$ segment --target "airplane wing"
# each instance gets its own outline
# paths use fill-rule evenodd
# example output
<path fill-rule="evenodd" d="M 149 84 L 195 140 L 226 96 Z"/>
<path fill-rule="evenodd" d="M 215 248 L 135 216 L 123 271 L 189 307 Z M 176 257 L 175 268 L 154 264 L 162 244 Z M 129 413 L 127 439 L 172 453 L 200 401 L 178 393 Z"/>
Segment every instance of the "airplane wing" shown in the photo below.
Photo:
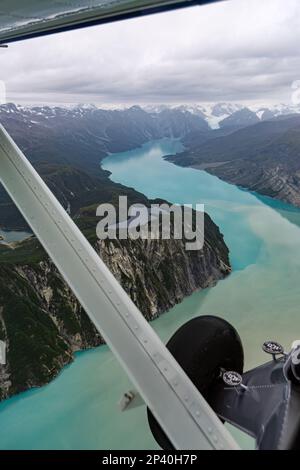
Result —
<path fill-rule="evenodd" d="M 169 9 L 215 2 L 216 0 L 88 0 L 25 0 L 1 0 L 0 5 L 0 44 L 73 29 L 114 21 L 131 17 L 144 15 L 162 11 Z"/>

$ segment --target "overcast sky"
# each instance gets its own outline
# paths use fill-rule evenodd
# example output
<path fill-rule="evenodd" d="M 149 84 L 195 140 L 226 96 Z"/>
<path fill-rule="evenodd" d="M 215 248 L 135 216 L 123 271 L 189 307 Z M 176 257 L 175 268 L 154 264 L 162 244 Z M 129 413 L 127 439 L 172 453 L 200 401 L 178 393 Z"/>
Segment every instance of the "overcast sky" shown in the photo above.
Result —
<path fill-rule="evenodd" d="M 6 83 L 8 101 L 23 103 L 76 103 L 80 102 L 101 104 L 188 103 L 227 101 L 243 102 L 248 104 L 278 102 L 291 102 L 291 85 L 294 80 L 300 80 L 300 0 L 229 0 L 229 1 L 105 25 L 27 41 L 10 45 L 9 49 L 0 49 L 0 79 Z"/>

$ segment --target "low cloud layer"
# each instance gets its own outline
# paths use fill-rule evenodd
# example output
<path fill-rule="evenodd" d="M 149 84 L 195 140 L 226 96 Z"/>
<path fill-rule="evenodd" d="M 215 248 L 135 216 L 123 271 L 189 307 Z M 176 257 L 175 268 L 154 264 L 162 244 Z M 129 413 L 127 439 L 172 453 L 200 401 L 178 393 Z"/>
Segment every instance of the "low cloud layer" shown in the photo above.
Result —
<path fill-rule="evenodd" d="M 8 100 L 23 103 L 73 103 L 78 102 L 102 104 L 169 103 L 232 101 L 250 103 L 291 102 L 291 82 L 300 79 L 300 2 L 296 0 L 230 0 L 225 2 L 146 17 L 12 44 L 8 49 L 0 49 L 0 79 L 6 83 Z"/>

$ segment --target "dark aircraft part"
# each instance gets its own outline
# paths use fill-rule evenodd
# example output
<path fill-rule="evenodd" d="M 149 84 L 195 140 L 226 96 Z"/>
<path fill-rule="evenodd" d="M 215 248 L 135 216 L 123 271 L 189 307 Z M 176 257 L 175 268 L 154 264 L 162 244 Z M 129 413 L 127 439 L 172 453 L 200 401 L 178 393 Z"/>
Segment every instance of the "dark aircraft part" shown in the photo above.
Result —
<path fill-rule="evenodd" d="M 119 21 L 172 10 L 213 3 L 222 0 L 133 0 L 95 1 L 79 0 L 71 2 L 63 1 L 43 0 L 42 2 L 37 0 L 32 0 L 25 2 L 21 0 L 14 0 L 14 2 L 1 2 L 0 29 L 0 38 L 1 42 L 11 42 L 33 38 L 76 29 Z M 22 9 L 22 15 L 19 14 L 19 9 Z"/>
<path fill-rule="evenodd" d="M 232 424 L 255 438 L 259 450 L 300 450 L 300 384 L 292 359 L 293 352 L 286 357 L 281 357 L 247 372 L 243 376 L 243 387 L 229 387 L 220 381 L 211 393 L 209 401 L 214 410 L 220 418 Z"/>
<path fill-rule="evenodd" d="M 222 421 L 226 421 L 255 438 L 257 450 L 300 450 L 300 342 L 295 342 L 290 353 L 285 353 L 281 345 L 273 341 L 266 341 L 263 346 L 263 350 L 272 356 L 273 360 L 257 367 L 243 374 L 243 351 L 240 339 L 234 328 L 224 320 L 216 317 L 204 316 L 192 320 L 181 327 L 168 342 L 167 347 Z M 154 437 L 160 446 L 166 450 L 172 450 L 172 445 L 148 409 L 148 421 Z"/>
<path fill-rule="evenodd" d="M 182 326 L 172 337 L 167 344 L 167 347 L 197 388 L 204 396 L 208 401 L 212 388 L 217 382 L 223 370 L 232 370 L 242 373 L 244 356 L 241 341 L 236 331 L 229 323 L 222 319 L 214 316 L 202 316 L 191 320 Z M 173 446 L 164 432 L 159 425 L 149 409 L 147 409 L 148 421 L 153 435 L 160 447 L 165 450 L 173 450 Z"/>

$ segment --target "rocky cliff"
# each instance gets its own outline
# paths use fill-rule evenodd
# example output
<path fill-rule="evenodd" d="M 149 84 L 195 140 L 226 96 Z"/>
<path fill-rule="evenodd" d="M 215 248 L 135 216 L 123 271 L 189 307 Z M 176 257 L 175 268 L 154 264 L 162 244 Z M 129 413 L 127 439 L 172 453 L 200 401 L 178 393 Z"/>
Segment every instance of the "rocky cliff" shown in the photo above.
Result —
<path fill-rule="evenodd" d="M 78 302 L 34 237 L 10 248 L 2 246 L 0 252 L 0 339 L 7 343 L 7 366 L 0 366 L 0 400 L 30 388 L 43 385 L 56 376 L 64 366 L 73 360 L 75 351 L 97 346 L 103 342 L 101 335 L 97 332 Z M 92 241 L 94 247 L 146 318 L 150 320 L 167 310 L 197 289 L 201 289 L 215 284 L 217 280 L 224 278 L 230 271 L 230 266 L 227 248 L 217 226 L 206 216 L 205 244 L 201 251 L 186 251 L 184 240 L 118 240 Z"/>

